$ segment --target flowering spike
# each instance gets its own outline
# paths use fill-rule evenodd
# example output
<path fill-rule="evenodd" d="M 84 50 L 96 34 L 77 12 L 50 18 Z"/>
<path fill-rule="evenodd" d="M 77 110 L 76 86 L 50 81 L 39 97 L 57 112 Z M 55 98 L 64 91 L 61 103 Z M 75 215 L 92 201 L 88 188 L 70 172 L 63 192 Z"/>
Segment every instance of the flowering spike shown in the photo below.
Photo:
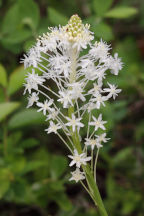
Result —
<path fill-rule="evenodd" d="M 76 165 L 76 170 L 71 172 L 72 176 L 69 180 L 81 181 L 87 178 L 87 173 L 90 177 L 87 179 L 89 190 L 87 190 L 98 206 L 103 216 L 107 216 L 107 214 L 102 203 L 101 199 L 97 199 L 99 194 L 92 193 L 92 187 L 96 187 L 96 185 L 90 185 L 96 181 L 95 169 L 99 151 L 103 144 L 107 142 L 110 138 L 106 138 L 105 127 L 106 121 L 103 120 L 102 113 L 100 114 L 101 106 L 106 106 L 105 102 L 113 98 L 114 100 L 121 90 L 116 88 L 118 87 L 112 83 L 104 82 L 109 71 L 116 76 L 122 68 L 121 60 L 116 52 L 112 57 L 110 53 L 111 46 L 102 40 L 93 42 L 92 41 L 94 38 L 93 33 L 89 29 L 89 24 L 84 25 L 80 17 L 76 14 L 70 18 L 67 25 L 51 28 L 49 28 L 49 32 L 39 37 L 35 46 L 31 48 L 21 61 L 24 62 L 25 67 L 33 70 L 27 74 L 24 95 L 27 91 L 30 95 L 28 98 L 28 107 L 36 104 L 38 112 L 42 111 L 49 125 L 46 130 L 47 133 L 56 133 L 66 146 L 67 146 L 71 153 L 68 157 L 71 159 L 70 166 Z M 82 143 L 81 134 L 81 129 L 86 126 L 87 128 L 87 132 L 84 143 Z M 54 90 L 48 87 L 44 82 L 52 80 L 55 85 Z M 80 53 L 83 49 L 87 49 L 87 54 L 82 56 Z M 88 121 L 84 121 L 84 116 L 85 112 L 89 116 Z M 91 159 L 91 173 L 89 170 L 89 166 L 86 165 Z M 98 110 L 98 115 L 93 115 L 92 110 Z M 93 158 L 95 152 L 96 154 L 95 164 Z M 90 146 L 91 153 L 89 157 L 89 145 Z M 46 98 L 42 101 L 41 96 Z M 37 74 L 35 69 L 40 72 Z M 63 130 L 63 133 L 58 132 Z"/>

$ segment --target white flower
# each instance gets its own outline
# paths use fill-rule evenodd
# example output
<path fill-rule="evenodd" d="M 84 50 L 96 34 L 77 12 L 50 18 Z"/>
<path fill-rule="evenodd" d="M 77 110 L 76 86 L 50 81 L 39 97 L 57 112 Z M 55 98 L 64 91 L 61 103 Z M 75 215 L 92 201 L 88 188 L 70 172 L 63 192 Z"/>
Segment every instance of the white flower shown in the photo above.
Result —
<path fill-rule="evenodd" d="M 95 122 L 89 122 L 89 125 L 94 126 L 95 126 L 95 130 L 98 130 L 96 129 L 100 128 L 104 130 L 105 130 L 104 124 L 108 121 L 103 121 L 102 118 L 102 114 L 100 114 L 97 120 L 93 115 L 92 117 L 94 121 Z"/>
<path fill-rule="evenodd" d="M 35 101 L 36 103 L 39 99 L 38 94 L 40 93 L 37 93 L 33 92 L 31 96 L 28 97 L 28 103 L 27 108 L 31 107 L 34 103 Z"/>
<path fill-rule="evenodd" d="M 25 94 L 28 89 L 28 93 L 31 94 L 31 90 L 33 89 L 33 85 L 32 87 L 31 83 L 27 82 L 29 83 L 24 83 L 24 85 L 25 89 L 23 94 Z"/>
<path fill-rule="evenodd" d="M 69 105 L 73 106 L 72 98 L 71 93 L 70 91 L 64 91 L 66 92 L 60 91 L 59 90 L 60 99 L 56 100 L 62 103 L 63 104 L 63 108 L 65 108 L 69 107 Z"/>
<path fill-rule="evenodd" d="M 27 83 L 23 85 L 25 86 L 25 88 L 24 95 L 27 89 L 30 94 L 32 89 L 38 90 L 38 85 L 42 85 L 43 83 L 44 81 L 45 83 L 45 79 L 37 74 L 35 74 L 35 70 L 33 69 L 32 68 L 32 73 L 28 73 L 27 75 L 27 79 L 26 77 L 25 79 Z"/>
<path fill-rule="evenodd" d="M 109 61 L 109 68 L 111 69 L 111 73 L 115 75 L 118 75 L 120 69 L 121 71 L 123 64 L 124 63 L 122 63 L 120 58 L 118 58 L 118 54 L 116 52 L 114 55 L 114 59 L 113 57 L 110 57 L 108 61 Z"/>
<path fill-rule="evenodd" d="M 88 66 L 92 66 L 93 67 L 94 66 L 94 62 L 90 59 L 89 60 L 88 56 L 85 56 L 88 58 L 82 58 L 80 61 L 79 66 L 81 66 L 83 68 L 87 68 Z"/>
<path fill-rule="evenodd" d="M 105 106 L 104 101 L 108 100 L 107 99 L 106 97 L 101 95 L 101 94 L 97 92 L 97 93 L 93 95 L 95 97 L 91 99 L 92 102 L 96 102 L 96 108 L 99 109 L 100 109 L 101 103 L 104 107 Z"/>
<path fill-rule="evenodd" d="M 98 149 L 104 146 L 99 142 L 97 140 L 97 144 L 96 145 Z"/>
<path fill-rule="evenodd" d="M 39 107 L 41 107 L 37 112 L 43 111 L 43 114 L 46 115 L 46 111 L 48 111 L 52 109 L 50 106 L 53 104 L 53 100 L 52 99 L 48 101 L 47 98 L 44 103 L 42 103 L 38 102 L 37 105 Z"/>
<path fill-rule="evenodd" d="M 108 83 L 108 84 L 110 88 L 104 88 L 103 90 L 104 92 L 108 92 L 109 93 L 107 97 L 109 97 L 107 98 L 113 97 L 114 100 L 118 94 L 119 93 L 121 92 L 121 89 L 115 89 L 118 87 L 114 85 Z"/>
<path fill-rule="evenodd" d="M 76 165 L 76 167 L 80 168 L 81 165 L 83 165 L 81 164 L 86 165 L 86 162 L 91 160 L 91 157 L 86 157 L 86 154 L 85 153 L 79 154 L 78 153 L 76 149 L 74 151 L 74 155 L 73 156 L 69 155 L 68 157 L 72 159 L 71 163 L 69 165 L 70 167 L 74 165 L 75 163 Z"/>
<path fill-rule="evenodd" d="M 40 56 L 41 58 L 41 56 L 39 51 L 40 50 L 35 47 L 34 47 L 30 49 L 28 53 L 28 55 L 25 55 L 24 53 L 24 58 L 22 58 L 20 62 L 23 63 L 24 63 L 24 67 L 26 68 L 32 66 L 35 68 L 36 68 L 39 62 L 41 62 Z"/>
<path fill-rule="evenodd" d="M 54 70 L 59 74 L 65 73 L 63 74 L 65 75 L 63 76 L 68 77 L 70 69 L 71 63 L 68 57 L 67 56 L 63 56 L 58 53 L 57 52 L 55 56 L 51 56 L 49 59 L 49 66 L 51 66 L 53 70 Z"/>
<path fill-rule="evenodd" d="M 67 85 L 73 89 L 71 90 L 70 91 L 72 98 L 73 99 L 77 100 L 79 98 L 83 101 L 85 101 L 86 100 L 83 94 L 83 90 L 82 86 L 83 84 L 79 82 L 74 82 L 76 83 L 69 84 Z"/>
<path fill-rule="evenodd" d="M 46 34 L 42 35 L 44 36 L 39 38 L 39 42 L 41 43 L 43 48 L 44 48 L 44 52 L 50 51 L 54 51 L 56 49 L 57 45 L 56 36 L 54 34 L 50 34 L 48 32 L 46 36 Z M 53 30 L 55 31 L 54 28 Z"/>
<path fill-rule="evenodd" d="M 56 124 L 52 121 L 50 121 L 50 125 L 49 128 L 48 128 L 44 131 L 47 131 L 48 134 L 54 132 L 56 134 L 58 129 L 61 129 L 63 127 L 59 124 Z"/>
<path fill-rule="evenodd" d="M 102 83 L 98 83 L 97 85 L 97 83 L 93 83 L 93 88 L 92 88 L 87 92 L 90 94 L 95 94 L 95 95 L 99 94 L 102 90 Z"/>
<path fill-rule="evenodd" d="M 94 47 L 93 45 L 89 52 L 90 55 L 95 58 L 95 60 L 101 59 L 100 60 L 100 61 L 104 61 L 107 57 L 109 54 L 109 50 L 111 49 L 109 45 L 107 45 L 107 43 L 102 41 L 102 38 L 100 42 L 98 42 L 96 41 L 94 45 Z"/>
<path fill-rule="evenodd" d="M 85 76 L 87 80 L 95 80 L 97 77 L 97 69 L 93 61 L 88 59 L 82 59 L 80 65 L 82 68 L 80 69 L 80 73 L 84 75 Z M 83 61 L 84 63 L 84 65 L 83 65 Z M 85 65 L 87 66 L 84 67 L 84 66 Z M 88 57 L 87 55 L 86 57 Z"/>
<path fill-rule="evenodd" d="M 92 150 L 93 150 L 96 145 L 97 147 L 97 140 L 95 139 L 86 138 L 85 141 L 86 139 L 85 145 L 88 146 L 90 145 Z"/>
<path fill-rule="evenodd" d="M 66 117 L 69 122 L 64 125 L 71 126 L 74 133 L 75 129 L 76 131 L 76 127 L 81 128 L 79 127 L 84 127 L 84 124 L 80 122 L 81 118 L 76 118 L 74 114 L 72 114 L 72 118 Z"/>
<path fill-rule="evenodd" d="M 106 138 L 106 133 L 104 133 L 100 135 L 94 135 L 97 137 L 97 141 L 100 145 L 101 143 L 102 142 L 106 143 L 110 138 Z"/>
<path fill-rule="evenodd" d="M 80 171 L 80 169 L 79 168 L 75 168 L 77 169 L 73 172 L 71 172 L 72 176 L 69 180 L 70 181 L 74 180 L 74 181 L 78 182 L 78 181 L 86 179 L 85 178 L 85 173 Z"/>
<path fill-rule="evenodd" d="M 49 114 L 47 116 L 46 121 L 51 120 L 49 119 L 55 120 L 59 113 L 58 109 L 57 111 L 53 108 L 52 108 L 49 110 Z"/>
<path fill-rule="evenodd" d="M 28 73 L 28 75 L 26 76 L 28 76 L 25 80 L 28 82 L 32 83 L 34 85 L 42 85 L 43 83 L 44 81 L 45 83 L 45 79 L 41 76 L 40 76 L 37 74 L 35 74 L 35 71 L 36 70 L 32 69 L 32 73 Z"/>

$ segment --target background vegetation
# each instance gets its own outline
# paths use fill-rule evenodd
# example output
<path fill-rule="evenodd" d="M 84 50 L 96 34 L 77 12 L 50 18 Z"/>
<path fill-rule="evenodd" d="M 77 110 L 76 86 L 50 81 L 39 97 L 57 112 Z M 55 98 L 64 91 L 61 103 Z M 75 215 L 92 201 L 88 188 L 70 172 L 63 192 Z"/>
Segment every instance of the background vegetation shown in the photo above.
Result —
<path fill-rule="evenodd" d="M 107 128 L 108 136 L 112 138 L 104 147 L 101 151 L 98 164 L 97 178 L 101 193 L 110 216 L 144 216 L 144 164 L 144 72 L 144 0 L 49 0 L 0 0 L 0 200 L 0 216 L 44 216 L 48 215 L 55 216 L 97 216 L 96 211 L 92 202 L 89 197 L 79 184 L 73 184 L 68 181 L 70 170 L 68 166 L 67 151 L 58 138 L 54 135 L 47 135 L 44 131 L 46 124 L 41 114 L 36 112 L 35 108 L 26 109 L 27 100 L 23 93 L 23 85 L 25 72 L 19 61 L 25 51 L 33 45 L 37 36 L 47 31 L 47 27 L 66 23 L 71 15 L 78 13 L 84 21 L 91 24 L 91 28 L 98 40 L 102 38 L 113 45 L 114 51 L 119 53 L 124 63 L 124 67 L 119 76 L 108 79 L 117 83 L 123 91 L 115 102 L 109 103 L 103 111 L 105 116 L 109 123 Z"/>

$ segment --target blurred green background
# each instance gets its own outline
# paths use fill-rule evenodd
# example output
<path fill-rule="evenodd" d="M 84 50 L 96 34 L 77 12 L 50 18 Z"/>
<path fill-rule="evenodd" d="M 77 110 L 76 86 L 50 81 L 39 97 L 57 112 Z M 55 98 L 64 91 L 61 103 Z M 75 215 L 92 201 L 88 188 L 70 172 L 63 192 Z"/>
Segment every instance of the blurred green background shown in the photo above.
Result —
<path fill-rule="evenodd" d="M 107 131 L 108 135 L 111 139 L 104 147 L 101 151 L 98 163 L 97 178 L 99 187 L 106 207 L 110 216 L 144 216 L 144 210 L 144 111 L 144 12 L 144 0 L 138 0 L 34 0 L 0 0 L 0 216 L 98 216 L 91 200 L 80 184 L 74 184 L 68 181 L 70 174 L 67 157 L 68 151 L 55 135 L 48 135 L 43 131 L 47 126 L 41 113 L 37 113 L 35 108 L 26 109 L 27 101 L 27 96 L 23 96 L 23 84 L 26 73 L 19 62 L 22 56 L 35 42 L 36 37 L 47 31 L 48 26 L 62 25 L 66 24 L 70 16 L 76 13 L 86 22 L 91 23 L 91 28 L 98 40 L 102 38 L 112 45 L 114 52 L 118 52 L 124 63 L 123 69 L 117 77 L 109 76 L 108 81 L 117 83 L 122 92 L 115 102 L 109 102 L 103 112 L 107 121 Z"/>

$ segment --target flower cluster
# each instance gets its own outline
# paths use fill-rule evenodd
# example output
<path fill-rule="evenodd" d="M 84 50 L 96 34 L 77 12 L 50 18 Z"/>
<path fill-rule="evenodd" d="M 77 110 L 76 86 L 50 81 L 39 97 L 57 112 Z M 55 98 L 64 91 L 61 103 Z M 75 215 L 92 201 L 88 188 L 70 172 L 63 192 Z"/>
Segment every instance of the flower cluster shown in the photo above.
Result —
<path fill-rule="evenodd" d="M 113 57 L 110 53 L 111 47 L 107 43 L 102 40 L 94 42 L 93 43 L 94 35 L 89 29 L 89 24 L 84 25 L 78 15 L 73 15 L 66 26 L 62 26 L 51 28 L 49 28 L 49 32 L 39 37 L 35 46 L 31 48 L 21 61 L 29 71 L 27 75 L 24 94 L 27 92 L 31 95 L 28 98 L 28 107 L 30 107 L 34 104 L 38 107 L 38 112 L 42 111 L 49 123 L 49 127 L 46 129 L 47 133 L 56 133 L 68 148 L 72 155 L 67 156 L 72 160 L 70 163 L 70 167 L 74 165 L 76 166 L 76 171 L 71 172 L 72 176 L 69 180 L 74 180 L 77 182 L 85 178 L 85 173 L 81 171 L 88 161 L 93 161 L 93 152 L 103 146 L 101 145 L 109 140 L 106 137 L 105 127 L 106 121 L 104 121 L 100 110 L 101 106 L 105 106 L 105 102 L 112 98 L 115 99 L 118 94 L 121 90 L 114 84 L 104 82 L 108 73 L 115 75 L 122 69 L 122 63 L 116 52 Z M 87 127 L 87 133 L 85 139 L 81 136 L 81 131 L 83 127 Z M 84 116 L 88 114 L 88 122 L 84 123 Z M 82 50 L 87 49 L 87 54 L 82 55 Z M 94 111 L 97 110 L 99 114 L 96 116 Z M 87 156 L 91 150 L 91 156 Z M 48 86 L 53 86 L 53 90 L 52 88 Z M 43 100 L 40 98 L 46 98 Z"/>

